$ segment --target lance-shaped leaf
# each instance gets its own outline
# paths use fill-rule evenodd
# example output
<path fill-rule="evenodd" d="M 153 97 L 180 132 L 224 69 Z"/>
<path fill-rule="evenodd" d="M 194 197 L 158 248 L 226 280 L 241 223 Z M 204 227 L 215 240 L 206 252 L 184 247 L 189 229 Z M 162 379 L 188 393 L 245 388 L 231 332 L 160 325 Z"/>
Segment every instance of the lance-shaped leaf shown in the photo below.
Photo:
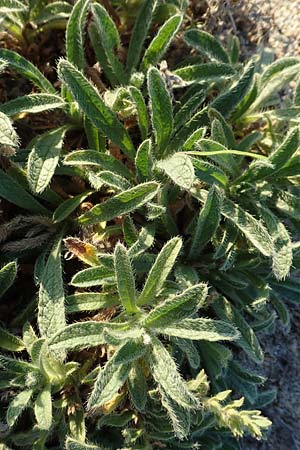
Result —
<path fill-rule="evenodd" d="M 17 337 L 0 327 L 0 348 L 1 348 L 5 350 L 16 352 L 14 351 L 22 351 L 25 347 L 23 341 L 19 338 Z"/>
<path fill-rule="evenodd" d="M 120 83 L 124 83 L 125 79 L 124 69 L 121 63 L 117 57 L 117 50 L 121 47 L 121 43 L 119 34 L 116 26 L 114 22 L 104 7 L 97 3 L 94 3 L 91 8 L 94 22 L 98 30 L 100 38 L 101 45 L 106 55 L 107 60 L 110 67 Z"/>
<path fill-rule="evenodd" d="M 64 327 L 66 323 L 65 319 L 64 296 L 64 291 L 62 275 L 61 256 L 61 240 L 59 237 L 55 243 L 47 260 L 42 276 L 39 290 L 38 313 L 38 324 L 41 336 L 44 337 L 50 337 Z"/>
<path fill-rule="evenodd" d="M 121 324 L 102 322 L 89 321 L 87 322 L 80 322 L 69 325 L 54 335 L 52 337 L 49 341 L 49 345 L 51 349 L 60 350 L 67 350 L 87 348 L 100 345 L 106 343 L 106 341 L 103 333 L 105 329 L 115 331 L 122 331 L 128 329 L 128 323 Z"/>
<path fill-rule="evenodd" d="M 142 142 L 142 143 L 139 147 L 136 154 L 135 160 L 135 164 L 137 172 L 137 174 L 141 182 L 148 181 L 151 176 L 152 163 L 151 148 L 151 140 L 149 139 Z"/>
<path fill-rule="evenodd" d="M 101 406 L 105 403 L 113 399 L 113 397 L 123 385 L 128 377 L 131 368 L 131 364 L 127 363 L 116 365 L 114 360 L 118 357 L 118 353 L 122 351 L 123 345 L 116 352 L 113 356 L 106 364 L 103 369 L 100 370 L 92 391 L 91 395 L 88 402 L 88 409 L 97 408 Z"/>
<path fill-rule="evenodd" d="M 190 189 L 193 183 L 195 175 L 192 161 L 189 156 L 181 153 L 175 153 L 175 154 L 165 159 L 161 160 L 156 163 L 156 167 L 164 171 L 174 183 L 184 189 Z"/>
<path fill-rule="evenodd" d="M 41 204 L 30 194 L 13 178 L 2 170 L 0 168 L 0 197 L 2 197 L 13 204 L 30 211 L 39 214 L 45 215 L 49 215 L 49 211 Z"/>
<path fill-rule="evenodd" d="M 221 43 L 217 38 L 206 32 L 202 30 L 196 29 L 190 29 L 184 33 L 184 38 L 188 45 L 189 45 L 210 58 L 218 61 L 224 63 L 229 63 L 229 57 L 227 53 Z"/>
<path fill-rule="evenodd" d="M 52 407 L 51 392 L 51 388 L 48 384 L 38 395 L 35 401 L 34 408 L 34 412 L 38 427 L 42 430 L 49 430 L 51 426 L 52 422 Z"/>
<path fill-rule="evenodd" d="M 0 5 L 0 13 L 4 15 L 7 14 L 9 14 L 17 12 L 26 12 L 27 8 L 27 5 L 22 2 L 18 0 L 1 0 Z"/>
<path fill-rule="evenodd" d="M 114 364 L 118 365 L 122 364 L 126 364 L 130 362 L 134 361 L 144 356 L 147 350 L 147 346 L 146 346 L 141 342 L 136 341 L 132 340 L 128 340 L 118 351 L 117 355 L 114 358 Z"/>
<path fill-rule="evenodd" d="M 176 259 L 179 253 L 182 246 L 182 241 L 179 237 L 175 237 L 167 242 L 162 249 L 156 259 L 151 269 L 142 291 L 139 297 L 138 301 L 138 305 L 149 304 L 153 303 L 155 297 L 159 292 L 173 267 Z"/>
<path fill-rule="evenodd" d="M 67 59 L 79 69 L 83 69 L 85 65 L 84 50 L 84 27 L 89 5 L 90 0 L 79 0 L 74 6 L 70 17 L 68 23 L 66 31 L 66 49 Z"/>
<path fill-rule="evenodd" d="M 61 127 L 46 133 L 33 139 L 27 148 L 30 150 L 27 169 L 29 185 L 34 193 L 42 193 L 47 187 L 51 180 L 58 162 L 63 143 L 64 137 L 67 130 L 66 127 Z"/>
<path fill-rule="evenodd" d="M 13 261 L 3 266 L 0 270 L 0 298 L 4 295 L 7 290 L 11 287 L 16 277 L 17 273 L 17 266 L 16 262 Z"/>
<path fill-rule="evenodd" d="M 273 253 L 273 242 L 271 237 L 262 223 L 253 216 L 227 198 L 224 198 L 222 202 L 221 214 L 244 234 L 247 239 L 265 256 L 271 256 Z M 192 195 L 199 199 L 200 201 L 205 202 L 207 195 L 207 191 L 196 189 L 198 188 L 192 188 Z"/>
<path fill-rule="evenodd" d="M 239 336 L 238 330 L 227 322 L 210 319 L 199 318 L 197 319 L 185 319 L 171 326 L 165 326 L 162 328 L 156 328 L 156 331 L 164 334 L 176 337 L 193 340 L 221 341 L 226 340 L 236 340 Z"/>
<path fill-rule="evenodd" d="M 37 113 L 57 108 L 61 108 L 65 106 L 65 104 L 62 98 L 56 95 L 48 94 L 31 94 L 25 96 L 14 99 L 0 105 L 0 111 L 10 117 L 15 116 L 21 113 Z"/>
<path fill-rule="evenodd" d="M 182 378 L 177 369 L 175 362 L 169 353 L 158 339 L 152 336 L 152 351 L 148 357 L 152 375 L 162 392 L 167 393 L 170 398 L 177 403 L 185 408 L 190 409 L 199 408 L 199 402 L 193 394 L 189 391 L 185 381 Z"/>
<path fill-rule="evenodd" d="M 198 64 L 182 67 L 172 72 L 181 78 L 185 81 L 189 82 L 210 81 L 219 81 L 225 78 L 232 77 L 235 73 L 234 68 L 230 64 L 218 63 L 207 63 L 203 64 Z"/>
<path fill-rule="evenodd" d="M 141 229 L 136 241 L 133 244 L 128 251 L 128 254 L 130 258 L 134 257 L 135 258 L 140 255 L 146 250 L 151 247 L 154 241 L 155 227 L 151 225 L 150 225 Z"/>
<path fill-rule="evenodd" d="M 39 25 L 46 23 L 55 22 L 62 22 L 63 20 L 67 20 L 70 16 L 72 12 L 72 5 L 64 1 L 57 0 L 50 4 L 45 5 L 38 13 L 37 17 L 35 18 L 35 22 Z"/>
<path fill-rule="evenodd" d="M 176 437 L 181 440 L 186 439 L 190 430 L 190 424 L 191 420 L 190 413 L 186 408 L 180 405 L 169 396 L 167 392 L 161 392 L 161 399 L 163 407 L 165 408 L 171 421 Z"/>
<path fill-rule="evenodd" d="M 73 313 L 87 311 L 92 311 L 104 308 L 109 308 L 116 305 L 118 305 L 121 303 L 117 294 L 108 293 L 87 292 L 83 293 L 79 293 L 71 295 L 66 298 L 66 313 Z"/>
<path fill-rule="evenodd" d="M 99 286 L 103 284 L 108 281 L 111 281 L 114 276 L 114 271 L 112 267 L 110 271 L 105 265 L 101 265 L 94 267 L 84 269 L 74 275 L 72 279 L 70 284 L 74 286 L 81 287 L 86 287 Z"/>
<path fill-rule="evenodd" d="M 132 72 L 138 65 L 141 54 L 143 47 L 151 22 L 153 14 L 155 4 L 155 0 L 144 0 L 141 5 L 139 9 L 137 17 L 132 31 L 127 55 L 126 66 L 127 71 L 129 76 L 130 76 Z"/>
<path fill-rule="evenodd" d="M 6 62 L 8 66 L 28 79 L 35 85 L 40 89 L 45 92 L 52 94 L 56 94 L 56 90 L 52 85 L 36 67 L 30 62 L 17 53 L 13 51 L 2 48 L 0 51 L 0 59 Z"/>
<path fill-rule="evenodd" d="M 66 450 L 103 450 L 103 447 L 102 447 L 95 445 L 89 444 L 85 444 L 72 438 L 68 437 L 66 441 Z"/>
<path fill-rule="evenodd" d="M 217 187 L 213 185 L 210 190 L 200 212 L 195 230 L 193 234 L 192 239 L 191 245 L 189 253 L 189 259 L 196 260 L 199 256 L 202 250 L 215 234 L 220 221 L 221 215 L 221 207 L 222 199 L 221 194 Z"/>
<path fill-rule="evenodd" d="M 52 218 L 55 223 L 61 222 L 67 218 L 73 211 L 75 211 L 88 196 L 91 195 L 92 191 L 88 191 L 68 199 L 64 201 L 58 206 L 54 212 Z"/>
<path fill-rule="evenodd" d="M 36 368 L 31 364 L 25 361 L 20 360 L 2 355 L 0 355 L 0 368 L 6 371 L 13 372 L 11 373 L 18 374 L 27 374 Z"/>
<path fill-rule="evenodd" d="M 223 320 L 233 325 L 238 329 L 240 333 L 240 337 L 235 341 L 236 345 L 240 346 L 248 355 L 252 359 L 256 362 L 261 363 L 263 360 L 263 352 L 254 332 L 242 315 L 230 302 L 223 297 L 219 297 L 213 304 L 214 310 L 218 316 Z"/>
<path fill-rule="evenodd" d="M 145 327 L 160 328 L 173 324 L 191 316 L 202 306 L 206 298 L 208 290 L 206 284 L 199 284 L 185 290 L 180 294 L 169 298 L 154 308 L 147 316 L 144 321 Z"/>
<path fill-rule="evenodd" d="M 12 427 L 15 423 L 26 407 L 28 407 L 32 394 L 33 394 L 33 390 L 29 389 L 21 392 L 17 395 L 14 398 L 9 405 L 6 416 L 7 424 L 8 422 L 9 427 Z"/>
<path fill-rule="evenodd" d="M 159 187 L 158 183 L 154 182 L 150 182 L 146 183 L 140 184 L 109 199 L 103 203 L 95 206 L 86 213 L 79 217 L 79 223 L 82 225 L 88 225 L 99 222 L 109 221 L 116 217 L 130 212 L 142 206 L 153 198 L 157 194 Z"/>
<path fill-rule="evenodd" d="M 15 152 L 19 145 L 19 139 L 17 134 L 10 120 L 0 107 L 0 121 L 0 154 L 7 156 L 12 156 Z"/>
<path fill-rule="evenodd" d="M 194 369 L 198 369 L 200 366 L 201 361 L 199 353 L 199 351 L 191 340 L 179 338 L 173 338 L 173 340 L 176 346 L 180 348 L 180 349 L 185 355 L 188 361 L 190 366 Z"/>
<path fill-rule="evenodd" d="M 182 15 L 174 15 L 167 20 L 162 26 L 159 30 L 157 34 L 149 45 L 144 55 L 141 65 L 142 70 L 147 70 L 150 65 L 156 66 L 159 61 L 162 57 L 166 51 L 180 27 L 183 18 Z"/>
<path fill-rule="evenodd" d="M 127 382 L 129 393 L 133 404 L 135 408 L 139 411 L 144 411 L 147 399 L 147 381 L 144 373 L 138 361 L 132 365 Z"/>
<path fill-rule="evenodd" d="M 230 114 L 239 104 L 243 100 L 250 88 L 252 84 L 255 67 L 255 62 L 250 61 L 246 67 L 240 79 L 225 92 L 217 97 L 216 99 L 211 102 L 210 106 L 222 114 L 226 119 Z"/>
<path fill-rule="evenodd" d="M 110 139 L 123 150 L 125 154 L 132 158 L 134 157 L 135 151 L 133 144 L 126 130 L 111 109 L 106 106 L 96 89 L 91 85 L 84 75 L 67 61 L 61 60 L 58 66 L 58 71 L 59 75 L 64 82 L 81 109 L 87 116 L 92 123 L 96 127 L 106 136 Z"/>
<path fill-rule="evenodd" d="M 147 109 L 143 95 L 139 89 L 138 89 L 134 86 L 130 86 L 129 88 L 129 92 L 134 103 L 135 104 L 138 122 L 138 125 L 140 130 L 141 136 L 143 140 L 147 138 L 148 132 L 148 116 Z"/>
<path fill-rule="evenodd" d="M 101 187 L 103 186 L 101 185 L 106 185 L 112 188 L 117 191 L 124 191 L 129 189 L 133 186 L 132 185 L 128 180 L 121 176 L 110 171 L 101 171 L 95 173 L 93 178 L 95 186 L 97 185 L 97 181 L 99 182 Z"/>
<path fill-rule="evenodd" d="M 125 247 L 120 243 L 118 243 L 115 248 L 114 257 L 114 263 L 115 271 L 117 282 L 117 286 L 121 302 L 123 306 L 128 313 L 135 313 L 139 311 L 136 305 L 136 297 L 135 282 L 131 264 L 128 253 Z"/>
<path fill-rule="evenodd" d="M 173 118 L 171 97 L 167 89 L 166 84 L 157 68 L 151 67 L 148 72 L 148 88 L 150 100 L 151 116 L 153 129 L 158 150 L 156 151 L 158 155 L 163 155 L 166 147 L 170 139 L 173 129 Z"/>
<path fill-rule="evenodd" d="M 70 153 L 65 157 L 64 162 L 65 165 L 80 166 L 98 166 L 102 168 L 116 173 L 128 179 L 132 179 L 133 175 L 125 165 L 111 155 L 98 152 L 94 150 L 79 150 Z"/>

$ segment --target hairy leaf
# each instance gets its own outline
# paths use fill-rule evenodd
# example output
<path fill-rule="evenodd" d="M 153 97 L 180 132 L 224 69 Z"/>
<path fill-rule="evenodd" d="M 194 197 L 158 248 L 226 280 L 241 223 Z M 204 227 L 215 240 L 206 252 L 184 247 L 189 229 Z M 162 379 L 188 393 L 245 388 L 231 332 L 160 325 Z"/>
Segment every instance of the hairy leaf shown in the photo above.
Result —
<path fill-rule="evenodd" d="M 66 52 L 68 61 L 73 64 L 79 69 L 83 70 L 85 66 L 84 47 L 84 26 L 90 2 L 90 0 L 78 0 L 72 9 L 72 13 L 69 19 L 66 31 Z"/>

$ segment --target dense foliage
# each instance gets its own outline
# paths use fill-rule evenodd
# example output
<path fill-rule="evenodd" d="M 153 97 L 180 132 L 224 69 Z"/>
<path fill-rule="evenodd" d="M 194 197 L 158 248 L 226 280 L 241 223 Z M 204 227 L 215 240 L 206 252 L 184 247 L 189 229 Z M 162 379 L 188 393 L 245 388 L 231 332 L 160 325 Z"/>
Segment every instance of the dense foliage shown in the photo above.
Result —
<path fill-rule="evenodd" d="M 289 277 L 291 268 L 299 268 L 300 82 L 296 83 L 293 99 L 282 102 L 281 90 L 299 75 L 300 59 L 291 57 L 271 62 L 263 55 L 241 64 L 237 38 L 226 45 L 200 28 L 186 3 L 145 0 L 117 2 L 78 0 L 74 6 L 65 1 L 0 0 L 1 28 L 19 42 L 19 53 L 7 48 L 0 48 L 1 79 L 23 76 L 31 84 L 29 92 L 0 104 L 0 194 L 4 216 L 0 229 L 1 249 L 0 294 L 9 311 L 0 328 L 1 449 L 106 449 L 167 450 L 196 448 L 234 450 L 243 448 L 242 436 L 264 437 L 271 422 L 258 410 L 273 401 L 276 392 L 262 390 L 265 379 L 249 369 L 247 358 L 258 365 L 263 362 L 263 351 L 255 332 L 272 331 L 278 318 L 288 327 L 289 314 L 285 301 L 297 302 L 300 284 Z M 66 55 L 57 62 L 58 82 L 53 83 L 22 54 L 24 47 L 48 30 L 65 28 Z M 24 132 L 23 124 L 35 131 L 33 136 Z"/>

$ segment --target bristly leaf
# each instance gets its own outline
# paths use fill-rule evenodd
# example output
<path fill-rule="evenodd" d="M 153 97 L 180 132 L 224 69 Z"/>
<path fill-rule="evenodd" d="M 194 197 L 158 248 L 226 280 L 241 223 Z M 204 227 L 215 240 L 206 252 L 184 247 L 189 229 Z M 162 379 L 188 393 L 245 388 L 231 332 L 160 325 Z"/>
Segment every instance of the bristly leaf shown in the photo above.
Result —
<path fill-rule="evenodd" d="M 24 76 L 28 79 L 35 85 L 43 91 L 52 94 L 56 94 L 56 90 L 48 80 L 44 76 L 34 65 L 17 53 L 13 51 L 2 48 L 0 51 L 0 59 L 6 62 L 10 68 L 14 69 L 18 73 Z"/>
<path fill-rule="evenodd" d="M 64 138 L 67 128 L 65 127 L 61 127 L 51 131 L 50 131 L 34 138 L 28 146 L 28 150 L 30 151 L 27 168 L 28 180 L 31 188 L 34 193 L 42 193 L 47 187 L 51 180 L 58 162 L 63 143 Z"/>
<path fill-rule="evenodd" d="M 201 30 L 196 29 L 192 29 L 185 32 L 184 37 L 185 41 L 191 46 L 202 53 L 211 58 L 223 63 L 229 63 L 229 57 L 227 53 L 221 43 L 217 38 L 206 32 Z"/>
<path fill-rule="evenodd" d="M 0 105 L 0 111 L 9 116 L 10 117 L 15 116 L 21 113 L 23 114 L 26 113 L 37 113 L 57 108 L 63 108 L 65 105 L 63 99 L 56 95 L 48 94 L 30 94 L 22 97 L 18 97 L 14 99 Z"/>
<path fill-rule="evenodd" d="M 116 305 L 120 304 L 119 298 L 117 294 L 107 293 L 87 292 L 82 293 L 77 293 L 73 295 L 69 295 L 66 299 L 66 312 L 70 314 L 72 313 L 88 311 L 92 311 L 104 308 L 109 308 Z"/>
<path fill-rule="evenodd" d="M 79 69 L 83 70 L 85 66 L 84 47 L 84 27 L 90 1 L 91 0 L 78 0 L 72 9 L 72 13 L 68 21 L 66 32 L 66 52 L 68 61 L 75 65 Z"/>
<path fill-rule="evenodd" d="M 103 448 L 99 446 L 90 444 L 85 444 L 76 440 L 72 438 L 68 437 L 66 441 L 66 450 L 103 450 Z"/>
<path fill-rule="evenodd" d="M 38 314 L 38 324 L 41 336 L 48 338 L 52 336 L 64 327 L 66 323 L 65 317 L 64 298 L 64 291 L 62 275 L 61 256 L 61 238 L 59 237 L 56 241 L 47 260 L 42 276 L 39 291 Z"/>
<path fill-rule="evenodd" d="M 7 157 L 14 155 L 16 150 L 19 145 L 19 139 L 17 134 L 10 120 L 4 112 L 0 112 L 0 155 L 9 156 Z M 1 111 L 1 106 L 0 109 Z"/>
<path fill-rule="evenodd" d="M 142 142 L 137 151 L 135 159 L 135 163 L 137 174 L 141 182 L 143 182 L 148 181 L 151 177 L 152 161 L 151 148 L 152 148 L 150 139 L 149 139 Z"/>
<path fill-rule="evenodd" d="M 105 135 L 124 151 L 125 154 L 132 158 L 134 157 L 135 151 L 133 144 L 126 130 L 117 117 L 105 104 L 97 91 L 84 76 L 84 75 L 67 61 L 61 60 L 58 66 L 58 74 L 64 82 L 81 109 L 87 116 L 92 123 Z"/>
<path fill-rule="evenodd" d="M 195 176 L 193 164 L 191 158 L 187 155 L 180 153 L 175 153 L 175 154 L 165 159 L 156 162 L 156 167 L 164 171 L 175 184 L 184 189 L 190 189 L 193 183 Z"/>
<path fill-rule="evenodd" d="M 202 250 L 205 246 L 211 239 L 214 235 L 219 224 L 221 216 L 221 209 L 222 197 L 220 192 L 217 187 L 213 185 L 210 190 L 200 212 L 197 223 L 196 228 L 193 234 L 192 239 L 191 245 L 189 253 L 189 258 L 195 260 L 198 258 Z"/>
<path fill-rule="evenodd" d="M 11 287 L 16 277 L 17 273 L 17 263 L 13 261 L 3 266 L 0 270 L 0 298 L 4 295 L 7 290 Z"/>
<path fill-rule="evenodd" d="M 138 64 L 146 37 L 151 23 L 154 7 L 157 0 L 144 0 L 140 7 L 131 35 L 128 51 L 126 63 L 126 69 L 129 77 L 133 71 L 134 71 Z"/>
<path fill-rule="evenodd" d="M 0 328 L 0 348 L 6 350 L 15 352 L 24 350 L 25 346 L 21 339 L 8 332 L 1 327 Z"/>
<path fill-rule="evenodd" d="M 120 243 L 118 243 L 115 248 L 114 257 L 114 264 L 117 282 L 117 286 L 121 302 L 126 311 L 131 314 L 139 311 L 136 305 L 136 297 L 135 282 L 130 260 L 129 257 L 128 252 L 124 246 Z"/>
<path fill-rule="evenodd" d="M 182 246 L 182 241 L 179 237 L 175 237 L 167 242 L 158 255 L 155 262 L 152 267 L 146 281 L 138 300 L 138 305 L 149 304 L 153 303 L 163 284 L 171 271 Z"/>
<path fill-rule="evenodd" d="M 44 430 L 49 430 L 51 426 L 52 420 L 52 406 L 51 393 L 51 389 L 50 385 L 48 385 L 40 392 L 35 401 L 34 407 L 34 411 L 37 422 L 39 429 Z"/>
<path fill-rule="evenodd" d="M 215 81 L 217 82 L 227 78 L 231 77 L 235 74 L 235 70 L 230 64 L 218 63 L 207 63 L 203 64 L 198 64 L 182 67 L 174 71 L 174 73 L 185 81 L 191 83 L 197 81 L 197 82 L 206 81 Z"/>
<path fill-rule="evenodd" d="M 13 427 L 19 417 L 22 413 L 25 408 L 29 405 L 30 400 L 33 393 L 33 390 L 29 389 L 28 390 L 24 390 L 14 397 L 14 398 L 9 405 L 6 416 L 7 424 L 8 422 L 9 427 Z"/>
<path fill-rule="evenodd" d="M 184 407 L 176 402 L 169 396 L 167 392 L 161 392 L 161 398 L 162 404 L 167 411 L 169 417 L 172 423 L 175 435 L 181 440 L 186 439 L 190 430 L 190 425 L 191 421 L 190 412 Z"/>
<path fill-rule="evenodd" d="M 145 377 L 144 373 L 141 367 L 137 361 L 136 363 L 132 365 L 127 382 L 128 387 L 131 399 L 134 406 L 138 411 L 144 411 L 147 399 L 147 381 Z"/>
<path fill-rule="evenodd" d="M 157 68 L 151 67 L 148 72 L 148 87 L 150 102 L 152 124 L 156 142 L 158 148 L 155 151 L 156 155 L 160 156 L 164 155 L 166 147 L 170 139 L 173 129 L 173 118 L 171 97 L 167 89 L 166 84 Z"/>
<path fill-rule="evenodd" d="M 64 221 L 73 211 L 75 211 L 78 206 L 80 206 L 83 201 L 90 195 L 91 195 L 92 191 L 88 191 L 68 199 L 61 203 L 55 210 L 52 217 L 53 221 L 56 223 Z"/>
<path fill-rule="evenodd" d="M 130 212 L 142 206 L 153 198 L 157 194 L 159 186 L 157 182 L 149 182 L 147 183 L 140 184 L 109 199 L 103 203 L 95 206 L 88 212 L 79 217 L 79 223 L 83 225 L 89 225 L 94 223 L 112 220 L 114 218 Z"/>
<path fill-rule="evenodd" d="M 174 15 L 167 20 L 162 26 L 159 30 L 157 34 L 149 45 L 144 55 L 141 65 L 142 70 L 147 70 L 151 64 L 152 65 L 155 66 L 163 56 L 179 29 L 183 19 L 182 15 Z"/>
<path fill-rule="evenodd" d="M 110 280 L 110 282 L 114 274 L 113 268 L 110 270 L 104 265 L 84 269 L 76 273 L 73 277 L 70 284 L 74 286 L 81 287 L 88 287 L 97 286 L 101 285 Z"/>
<path fill-rule="evenodd" d="M 148 134 L 148 116 L 147 109 L 143 95 L 139 89 L 138 89 L 134 86 L 130 86 L 129 88 L 129 92 L 131 96 L 136 108 L 137 114 L 138 123 L 142 139 L 144 140 L 147 138 Z"/>
<path fill-rule="evenodd" d="M 9 14 L 17 12 L 26 12 L 27 6 L 27 5 L 22 2 L 18 0 L 2 0 L 0 4 L 0 13 L 4 15 L 7 14 Z"/>
<path fill-rule="evenodd" d="M 208 290 L 206 284 L 198 284 L 187 289 L 177 296 L 172 296 L 154 308 L 146 317 L 143 324 L 147 327 L 156 328 L 162 328 L 173 324 L 191 316 L 202 306 L 206 298 Z"/>
<path fill-rule="evenodd" d="M 199 407 L 199 402 L 189 390 L 185 382 L 177 370 L 175 362 L 169 353 L 158 339 L 152 336 L 152 351 L 148 356 L 152 375 L 162 392 L 168 394 L 172 400 L 187 409 L 194 409 Z"/>

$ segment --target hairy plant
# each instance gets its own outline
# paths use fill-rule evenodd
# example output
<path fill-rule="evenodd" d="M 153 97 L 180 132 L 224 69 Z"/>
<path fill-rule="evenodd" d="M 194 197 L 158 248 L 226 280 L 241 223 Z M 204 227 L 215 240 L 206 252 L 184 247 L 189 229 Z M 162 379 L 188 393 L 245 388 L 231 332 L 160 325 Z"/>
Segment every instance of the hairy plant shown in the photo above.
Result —
<path fill-rule="evenodd" d="M 119 4 L 78 0 L 72 9 L 66 31 L 66 57 L 58 61 L 59 92 L 31 62 L 9 49 L 0 49 L 0 69 L 8 68 L 27 78 L 34 85 L 34 92 L 0 104 L 0 193 L 5 205 L 14 205 L 16 212 L 9 212 L 0 229 L 3 267 L 0 272 L 0 292 L 8 302 L 19 265 L 33 264 L 31 295 L 25 310 L 0 328 L 0 346 L 4 352 L 0 359 L 3 421 L 8 424 L 3 437 L 8 448 L 43 449 L 179 449 L 184 448 L 243 449 L 242 436 L 264 437 L 271 422 L 258 411 L 273 400 L 277 392 L 262 390 L 265 379 L 235 360 L 236 351 L 260 365 L 264 357 L 256 332 L 275 330 L 277 317 L 288 327 L 290 315 L 285 301 L 298 302 L 300 284 L 289 276 L 292 267 L 299 268 L 299 211 L 300 85 L 297 81 L 293 99 L 282 101 L 282 89 L 299 74 L 299 58 L 284 58 L 267 65 L 262 56 L 240 64 L 238 40 L 233 39 L 228 47 L 190 21 L 181 2 L 140 1 Z M 42 117 L 53 109 L 53 124 L 25 144 L 16 131 L 23 121 Z M 183 49 L 177 60 L 170 49 Z M 8 352 L 18 352 L 23 359 L 13 358 Z M 12 333 L 23 328 L 22 339 Z"/>

